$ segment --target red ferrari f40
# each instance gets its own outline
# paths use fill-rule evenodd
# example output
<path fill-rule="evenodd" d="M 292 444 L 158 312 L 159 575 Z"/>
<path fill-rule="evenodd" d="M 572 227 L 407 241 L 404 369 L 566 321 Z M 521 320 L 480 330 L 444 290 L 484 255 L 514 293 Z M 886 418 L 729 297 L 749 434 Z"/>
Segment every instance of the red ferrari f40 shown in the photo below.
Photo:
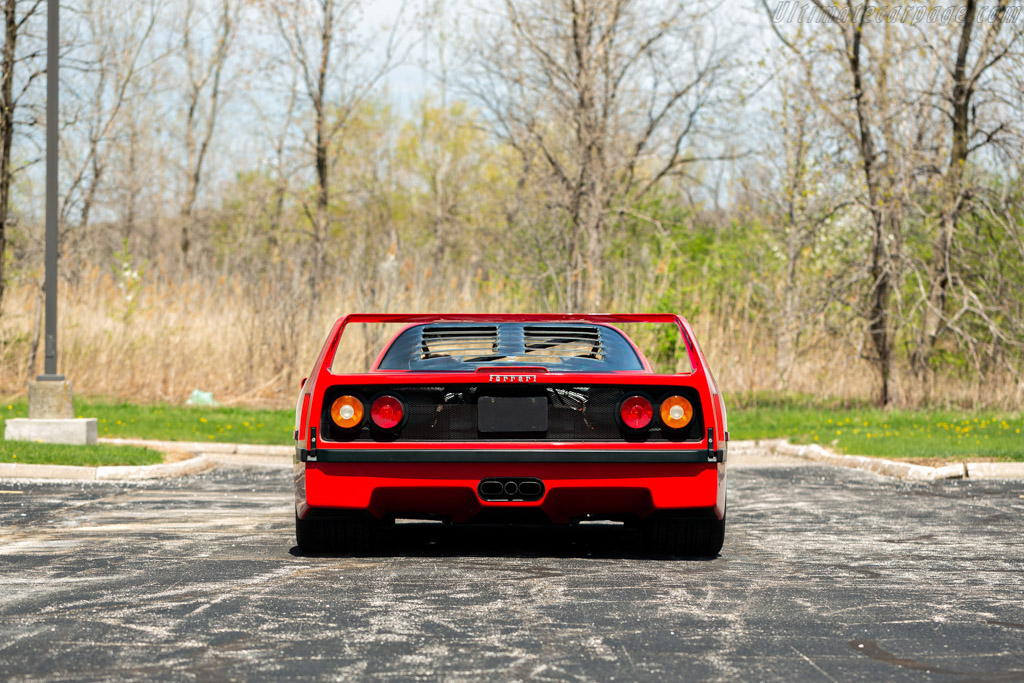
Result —
<path fill-rule="evenodd" d="M 648 550 L 658 554 L 716 556 L 723 546 L 726 515 L 727 416 L 724 401 L 688 322 L 680 316 L 667 314 L 437 315 L 353 314 L 336 321 L 299 396 L 296 408 L 294 474 L 297 544 L 305 552 L 354 552 L 366 548 L 381 525 L 399 519 L 432 519 L 456 524 L 473 522 L 570 524 L 588 520 L 613 520 L 642 526 Z M 349 373 L 341 342 L 346 329 L 384 324 L 399 327 L 367 372 Z M 681 360 L 678 372 L 657 373 L 625 329 L 645 325 L 657 327 L 658 345 L 672 344 Z"/>

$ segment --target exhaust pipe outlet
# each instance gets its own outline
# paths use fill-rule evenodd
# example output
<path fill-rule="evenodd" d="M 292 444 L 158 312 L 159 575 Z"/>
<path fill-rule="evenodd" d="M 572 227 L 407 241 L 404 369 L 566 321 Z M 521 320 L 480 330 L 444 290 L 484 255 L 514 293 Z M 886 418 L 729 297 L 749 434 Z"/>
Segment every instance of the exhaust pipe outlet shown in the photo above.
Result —
<path fill-rule="evenodd" d="M 502 482 L 495 480 L 483 480 L 479 486 L 479 492 L 483 498 L 501 497 L 505 491 Z"/>
<path fill-rule="evenodd" d="M 525 502 L 538 501 L 543 497 L 545 490 L 543 482 L 537 478 L 527 477 L 504 477 L 481 480 L 478 486 L 478 494 L 482 500 L 490 502 Z"/>
<path fill-rule="evenodd" d="M 518 490 L 519 494 L 525 498 L 539 497 L 543 490 L 543 488 L 540 482 L 535 480 L 525 480 L 519 483 Z"/>

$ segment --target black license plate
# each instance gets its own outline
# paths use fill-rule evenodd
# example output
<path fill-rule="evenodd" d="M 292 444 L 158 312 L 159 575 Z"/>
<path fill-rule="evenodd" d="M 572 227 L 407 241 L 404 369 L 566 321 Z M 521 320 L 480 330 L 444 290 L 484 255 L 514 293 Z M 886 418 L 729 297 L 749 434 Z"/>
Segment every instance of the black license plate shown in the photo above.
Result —
<path fill-rule="evenodd" d="M 491 397 L 483 396 L 478 399 L 478 430 L 483 433 L 508 432 L 546 432 L 548 423 L 548 397 Z"/>

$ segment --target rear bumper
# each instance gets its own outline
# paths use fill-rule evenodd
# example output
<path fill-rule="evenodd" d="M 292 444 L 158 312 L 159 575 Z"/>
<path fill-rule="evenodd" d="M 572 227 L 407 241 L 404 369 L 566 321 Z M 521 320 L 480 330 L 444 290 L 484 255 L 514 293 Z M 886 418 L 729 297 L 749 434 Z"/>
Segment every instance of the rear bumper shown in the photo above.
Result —
<path fill-rule="evenodd" d="M 610 462 L 575 460 L 571 462 L 533 461 L 480 461 L 480 450 L 474 462 L 323 462 L 296 462 L 296 510 L 299 517 L 330 512 L 366 511 L 379 519 L 391 517 L 436 518 L 465 523 L 484 513 L 515 510 L 541 512 L 552 522 L 563 524 L 580 517 L 612 518 L 633 517 L 642 519 L 657 512 L 711 511 L 720 519 L 725 513 L 725 463 L 704 462 Z M 544 495 L 536 501 L 484 501 L 477 492 L 480 480 L 498 477 L 530 477 L 543 481 Z"/>
<path fill-rule="evenodd" d="M 302 448 L 296 448 L 296 461 L 314 463 L 357 463 L 370 462 L 393 463 L 508 463 L 512 462 L 537 463 L 704 463 L 726 462 L 727 449 L 711 450 L 691 448 L 684 449 L 679 448 L 643 449 L 551 449 L 529 448 L 508 449 L 446 448 L 415 449 L 411 448 L 371 449 L 352 448 L 336 449 L 319 448 L 313 452 Z"/>

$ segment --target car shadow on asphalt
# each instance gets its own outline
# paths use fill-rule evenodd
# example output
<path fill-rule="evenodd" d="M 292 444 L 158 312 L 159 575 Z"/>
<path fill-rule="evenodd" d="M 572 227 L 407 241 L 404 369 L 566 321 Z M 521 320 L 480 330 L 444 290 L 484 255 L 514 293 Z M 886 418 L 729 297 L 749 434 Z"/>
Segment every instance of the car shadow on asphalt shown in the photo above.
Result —
<path fill-rule="evenodd" d="M 697 562 L 713 561 L 716 557 L 694 557 L 653 554 L 645 550 L 642 535 L 638 529 L 618 524 L 584 524 L 571 526 L 484 524 L 456 525 L 432 523 L 401 523 L 382 528 L 368 550 L 355 553 L 306 553 L 294 545 L 289 554 L 299 557 L 471 557 L 624 559 Z"/>

